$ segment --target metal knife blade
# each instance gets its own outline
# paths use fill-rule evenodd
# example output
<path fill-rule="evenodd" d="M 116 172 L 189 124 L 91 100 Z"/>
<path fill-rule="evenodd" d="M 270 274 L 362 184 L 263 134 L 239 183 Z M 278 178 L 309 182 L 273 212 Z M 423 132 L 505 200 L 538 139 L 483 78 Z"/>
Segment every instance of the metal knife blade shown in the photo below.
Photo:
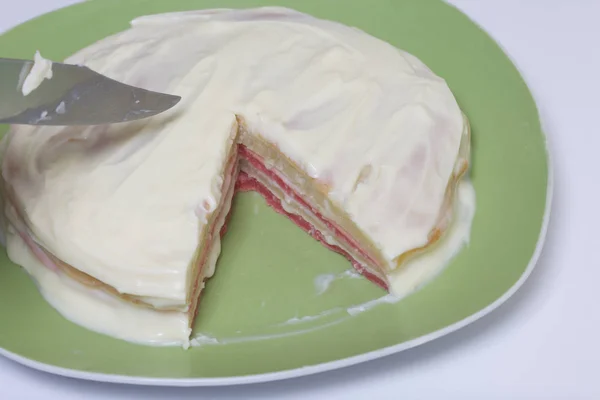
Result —
<path fill-rule="evenodd" d="M 24 79 L 32 69 L 34 61 L 0 58 L 0 123 L 38 125 L 93 125 L 131 121 L 153 116 L 169 109 L 178 103 L 181 98 L 177 96 L 155 92 L 127 85 L 104 76 L 84 66 L 72 65 L 52 62 L 52 78 L 43 80 L 38 87 L 26 96 L 21 92 Z"/>

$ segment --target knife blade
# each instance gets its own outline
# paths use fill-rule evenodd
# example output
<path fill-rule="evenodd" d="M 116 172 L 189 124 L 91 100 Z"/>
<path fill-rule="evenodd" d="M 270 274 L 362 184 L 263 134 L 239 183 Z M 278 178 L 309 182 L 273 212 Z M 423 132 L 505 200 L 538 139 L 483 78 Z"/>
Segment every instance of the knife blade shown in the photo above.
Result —
<path fill-rule="evenodd" d="M 52 62 L 52 78 L 43 80 L 39 86 L 25 96 L 22 85 L 34 66 L 34 61 L 0 58 L 0 123 L 38 125 L 93 125 L 124 122 L 145 118 L 164 112 L 178 103 L 181 97 L 152 91 L 128 85 L 109 78 L 83 66 Z"/>

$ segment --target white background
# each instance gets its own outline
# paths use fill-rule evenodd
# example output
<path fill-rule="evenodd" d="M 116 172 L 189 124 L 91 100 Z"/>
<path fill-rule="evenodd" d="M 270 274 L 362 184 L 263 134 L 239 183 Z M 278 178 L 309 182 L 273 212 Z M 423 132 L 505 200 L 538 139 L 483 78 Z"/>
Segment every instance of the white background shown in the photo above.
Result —
<path fill-rule="evenodd" d="M 426 345 L 387 358 L 324 374 L 274 383 L 222 388 L 156 388 L 94 383 L 58 377 L 28 369 L 0 357 L 0 399 L 105 399 L 157 399 L 161 398 L 190 399 L 304 399 L 308 394 L 315 398 L 344 399 L 600 399 L 600 234 L 600 97 L 600 1 L 590 0 L 551 1 L 547 0 L 451 0 L 497 40 L 518 66 L 535 96 L 553 155 L 555 182 L 553 210 L 546 247 L 538 266 L 523 287 L 506 303 L 490 315 L 462 330 Z M 72 0 L 0 0 L 0 32 L 37 15 L 76 2 Z"/>

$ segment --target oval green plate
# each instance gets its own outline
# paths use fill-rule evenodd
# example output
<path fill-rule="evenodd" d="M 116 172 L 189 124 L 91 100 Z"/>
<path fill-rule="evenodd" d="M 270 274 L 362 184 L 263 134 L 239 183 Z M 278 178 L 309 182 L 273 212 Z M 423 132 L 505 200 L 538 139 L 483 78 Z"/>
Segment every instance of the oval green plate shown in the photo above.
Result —
<path fill-rule="evenodd" d="M 229 232 L 225 238 L 216 276 L 208 282 L 194 334 L 203 336 L 204 345 L 185 351 L 180 348 L 153 348 L 123 342 L 86 330 L 64 319 L 44 301 L 27 275 L 0 253 L 0 344 L 2 354 L 32 367 L 59 374 L 95 380 L 166 385 L 218 385 L 274 380 L 324 371 L 380 357 L 430 341 L 475 321 L 505 301 L 529 275 L 539 254 L 549 215 L 551 181 L 545 142 L 534 101 L 516 69 L 492 39 L 456 9 L 441 2 L 415 0 L 368 2 L 363 1 L 277 0 L 277 4 L 358 27 L 416 55 L 447 81 L 471 122 L 473 133 L 473 157 L 472 178 L 477 192 L 477 208 L 470 244 L 439 277 L 416 293 L 395 304 L 382 304 L 351 317 L 346 308 L 384 296 L 383 292 L 363 279 L 336 279 L 325 293 L 318 295 L 314 281 L 319 274 L 338 274 L 351 267 L 343 258 L 325 249 L 281 216 L 270 210 L 256 194 L 241 194 L 236 198 Z M 251 7 L 265 5 L 268 1 L 216 0 L 126 0 L 91 1 L 57 11 L 25 23 L 0 37 L 0 54 L 4 57 L 31 58 L 37 48 L 47 57 L 59 60 L 99 39 L 125 28 L 135 16 L 168 11 L 223 7 Z"/>

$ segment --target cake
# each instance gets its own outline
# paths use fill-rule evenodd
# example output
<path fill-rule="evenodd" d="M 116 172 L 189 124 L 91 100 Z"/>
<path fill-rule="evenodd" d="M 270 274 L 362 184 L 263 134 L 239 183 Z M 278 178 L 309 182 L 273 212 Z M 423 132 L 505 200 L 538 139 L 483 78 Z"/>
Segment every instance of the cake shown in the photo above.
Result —
<path fill-rule="evenodd" d="M 171 110 L 152 118 L 120 124 L 83 127 L 51 127 L 13 126 L 3 140 L 1 184 L 8 256 L 32 275 L 45 298 L 66 317 L 89 328 L 130 341 L 152 344 L 188 344 L 203 287 L 214 272 L 235 191 L 253 190 L 262 193 L 268 204 L 330 249 L 343 255 L 365 277 L 391 293 L 400 292 L 411 275 L 439 269 L 467 239 L 472 210 L 466 212 L 460 235 L 444 251 L 438 244 L 447 236 L 461 206 L 461 188 L 469 188 L 464 176 L 469 166 L 470 138 L 468 123 L 446 83 L 417 58 L 359 30 L 283 8 L 272 7 L 246 10 L 208 10 L 145 16 L 132 21 L 130 29 L 104 39 L 78 52 L 65 62 L 85 65 L 96 71 L 127 84 L 182 96 L 181 102 Z"/>

